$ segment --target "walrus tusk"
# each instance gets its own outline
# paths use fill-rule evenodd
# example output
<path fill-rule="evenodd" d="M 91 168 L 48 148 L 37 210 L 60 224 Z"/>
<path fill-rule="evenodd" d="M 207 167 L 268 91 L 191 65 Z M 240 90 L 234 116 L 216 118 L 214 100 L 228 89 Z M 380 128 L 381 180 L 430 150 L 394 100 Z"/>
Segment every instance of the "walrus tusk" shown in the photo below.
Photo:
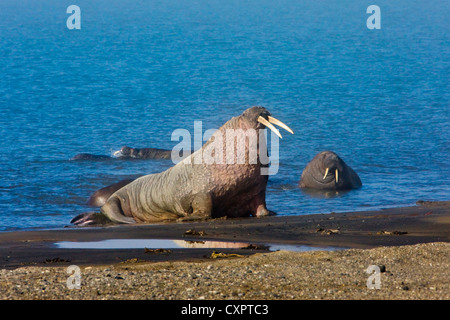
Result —
<path fill-rule="evenodd" d="M 272 123 L 281 127 L 286 130 L 292 134 L 294 134 L 294 133 L 290 127 L 289 127 L 285 124 L 279 120 L 271 116 L 268 116 L 268 121 Z"/>
<path fill-rule="evenodd" d="M 325 175 L 324 173 L 323 180 L 325 180 L 325 178 L 326 178 L 328 174 L 329 168 L 326 168 Z"/>
<path fill-rule="evenodd" d="M 338 182 L 338 178 L 339 180 L 338 175 L 338 169 L 336 169 L 335 172 L 335 178 L 337 184 Z"/>
<path fill-rule="evenodd" d="M 115 151 L 113 154 L 114 157 L 118 157 L 123 155 L 122 154 L 121 150 L 117 150 L 119 151 Z"/>
<path fill-rule="evenodd" d="M 282 138 L 281 134 L 280 133 L 271 123 L 261 116 L 259 116 L 257 120 L 257 121 L 261 123 L 267 127 L 271 130 L 281 138 Z"/>

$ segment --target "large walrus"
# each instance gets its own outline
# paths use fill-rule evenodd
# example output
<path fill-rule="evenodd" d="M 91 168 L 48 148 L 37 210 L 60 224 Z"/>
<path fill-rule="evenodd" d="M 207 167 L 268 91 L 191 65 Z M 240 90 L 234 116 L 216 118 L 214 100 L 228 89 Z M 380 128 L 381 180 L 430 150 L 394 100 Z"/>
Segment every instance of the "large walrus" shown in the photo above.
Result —
<path fill-rule="evenodd" d="M 308 163 L 301 176 L 299 187 L 304 188 L 323 190 L 346 190 L 358 188 L 362 186 L 361 180 L 354 170 L 350 167 L 335 153 L 331 151 L 323 151 L 318 154 Z"/>
<path fill-rule="evenodd" d="M 115 192 L 101 208 L 101 213 L 88 213 L 77 216 L 71 222 L 78 225 L 94 224 L 107 218 L 116 223 L 156 222 L 164 220 L 183 220 L 212 218 L 224 216 L 230 217 L 263 216 L 272 213 L 266 208 L 265 191 L 269 175 L 261 173 L 269 165 L 261 163 L 261 155 L 267 157 L 267 148 L 265 136 L 259 132 L 267 127 L 281 137 L 273 123 L 293 133 L 291 129 L 280 121 L 272 117 L 269 111 L 262 107 L 252 107 L 228 121 L 198 150 L 174 166 L 161 173 L 147 175 L 139 178 Z"/>

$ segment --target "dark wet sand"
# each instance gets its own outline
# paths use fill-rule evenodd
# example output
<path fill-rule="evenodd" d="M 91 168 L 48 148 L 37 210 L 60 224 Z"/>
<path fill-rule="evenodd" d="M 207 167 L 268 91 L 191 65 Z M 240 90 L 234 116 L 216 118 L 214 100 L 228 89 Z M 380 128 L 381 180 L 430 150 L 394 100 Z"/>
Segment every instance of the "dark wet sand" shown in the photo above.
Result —
<path fill-rule="evenodd" d="M 260 247 L 245 249 L 173 249 L 169 252 L 155 253 L 140 249 L 105 249 L 101 250 L 69 249 L 61 249 L 54 246 L 55 241 L 96 241 L 108 239 L 175 239 L 199 241 L 208 240 L 242 242 L 253 244 L 305 245 L 316 247 L 328 247 L 366 249 L 384 246 L 399 246 L 435 242 L 450 242 L 450 200 L 440 202 L 419 202 L 416 206 L 386 209 L 373 211 L 295 216 L 276 216 L 260 218 L 220 219 L 197 222 L 166 223 L 155 225 L 120 225 L 97 228 L 70 227 L 58 230 L 11 232 L 0 233 L 0 269 L 10 269 L 29 266 L 66 266 L 71 265 L 88 266 L 114 264 L 126 261 L 155 262 L 180 260 L 187 261 L 197 261 L 210 259 L 212 251 L 249 255 L 259 252 L 267 252 L 267 248 Z M 186 235 L 187 230 L 195 230 L 203 235 Z"/>

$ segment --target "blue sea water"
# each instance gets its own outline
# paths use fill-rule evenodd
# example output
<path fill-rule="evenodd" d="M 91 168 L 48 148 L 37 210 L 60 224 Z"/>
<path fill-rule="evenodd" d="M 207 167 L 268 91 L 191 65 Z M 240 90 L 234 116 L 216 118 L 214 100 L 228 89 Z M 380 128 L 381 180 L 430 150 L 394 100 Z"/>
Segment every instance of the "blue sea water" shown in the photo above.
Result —
<path fill-rule="evenodd" d="M 171 133 L 180 127 L 193 132 L 194 121 L 203 121 L 203 129 L 215 128 L 252 105 L 263 105 L 295 131 L 295 135 L 285 134 L 280 143 L 280 165 L 278 174 L 270 177 L 267 189 L 267 206 L 282 216 L 373 209 L 414 204 L 418 200 L 449 200 L 450 109 L 449 100 L 450 48 L 449 1 L 375 1 L 381 10 L 381 29 L 369 30 L 366 25 L 368 1 L 220 0 L 95 0 L 1 0 L 0 8 L 0 231 L 64 227 L 77 214 L 90 210 L 85 203 L 95 190 L 130 176 L 160 172 L 173 164 L 169 161 L 68 161 L 77 153 L 109 154 L 122 146 L 172 148 L 177 142 L 171 141 Z M 303 192 L 297 186 L 302 169 L 315 154 L 324 150 L 334 150 L 360 175 L 364 188 L 335 196 L 321 197 Z M 77 4 L 81 10 L 81 30 L 69 30 L 66 25 L 68 5 Z"/>

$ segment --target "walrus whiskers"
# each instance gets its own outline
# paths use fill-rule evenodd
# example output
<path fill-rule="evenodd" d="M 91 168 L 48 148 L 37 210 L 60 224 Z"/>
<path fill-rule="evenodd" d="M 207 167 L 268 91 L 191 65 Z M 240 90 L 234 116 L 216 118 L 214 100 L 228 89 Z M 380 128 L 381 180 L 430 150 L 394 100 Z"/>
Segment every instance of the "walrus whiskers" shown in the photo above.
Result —
<path fill-rule="evenodd" d="M 339 179 L 338 176 L 338 169 L 335 169 L 335 179 L 337 185 Z M 323 180 L 325 180 L 328 174 L 329 170 L 328 166 L 325 171 L 325 173 L 323 177 Z"/>

